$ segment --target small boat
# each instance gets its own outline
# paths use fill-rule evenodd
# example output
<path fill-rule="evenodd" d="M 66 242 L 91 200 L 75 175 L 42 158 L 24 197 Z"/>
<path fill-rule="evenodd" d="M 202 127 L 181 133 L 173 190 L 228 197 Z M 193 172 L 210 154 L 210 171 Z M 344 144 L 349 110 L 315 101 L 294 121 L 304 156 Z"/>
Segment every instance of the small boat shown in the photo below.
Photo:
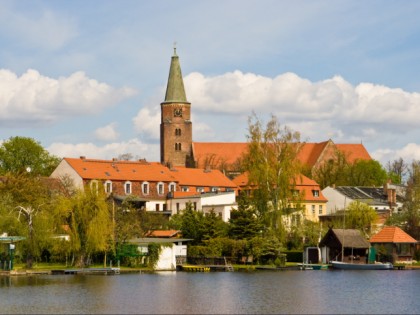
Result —
<path fill-rule="evenodd" d="M 349 270 L 392 270 L 394 266 L 390 263 L 383 263 L 365 264 L 349 263 L 337 261 L 331 261 L 332 268 L 336 269 Z"/>

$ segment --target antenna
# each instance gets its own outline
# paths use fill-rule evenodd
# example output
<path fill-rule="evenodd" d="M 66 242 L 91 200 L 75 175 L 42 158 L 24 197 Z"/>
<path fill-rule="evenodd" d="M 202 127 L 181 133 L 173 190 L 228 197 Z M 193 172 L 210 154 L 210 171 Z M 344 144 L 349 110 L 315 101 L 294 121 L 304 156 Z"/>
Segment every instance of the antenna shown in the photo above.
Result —
<path fill-rule="evenodd" d="M 174 52 L 174 56 L 176 56 L 176 46 L 177 42 L 175 40 L 173 44 Z"/>

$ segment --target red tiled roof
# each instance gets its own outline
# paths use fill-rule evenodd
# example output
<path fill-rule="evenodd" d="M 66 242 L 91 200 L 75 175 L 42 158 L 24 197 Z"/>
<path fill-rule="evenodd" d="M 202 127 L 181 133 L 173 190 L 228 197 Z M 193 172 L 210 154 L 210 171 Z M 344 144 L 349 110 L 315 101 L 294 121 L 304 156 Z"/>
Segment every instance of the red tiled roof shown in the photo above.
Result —
<path fill-rule="evenodd" d="M 65 158 L 63 159 L 84 179 L 115 180 L 128 180 L 133 181 L 137 180 L 148 181 L 177 182 L 176 178 L 168 168 L 157 162 L 149 163 L 142 161 L 123 161 L 103 160 L 80 158 Z"/>
<path fill-rule="evenodd" d="M 386 226 L 379 232 L 375 235 L 371 237 L 370 242 L 371 243 L 417 243 L 417 241 L 412 237 L 398 227 L 392 226 Z"/>
<path fill-rule="evenodd" d="M 175 237 L 181 231 L 177 230 L 153 230 L 155 231 L 150 231 L 145 235 L 148 237 L 153 237 L 170 238 Z"/>
<path fill-rule="evenodd" d="M 224 163 L 231 164 L 238 160 L 247 149 L 248 147 L 248 143 L 234 143 L 236 142 L 228 143 L 223 142 L 221 143 L 214 142 L 210 143 L 194 142 L 192 143 L 194 157 L 198 164 L 197 167 L 199 168 L 203 168 L 206 166 L 205 164 L 211 161 L 210 165 Z"/>
<path fill-rule="evenodd" d="M 363 144 L 335 144 L 337 148 L 339 151 L 344 153 L 348 161 L 351 163 L 355 162 L 357 160 L 371 160 L 371 156 L 370 155 L 367 151 Z"/>
<path fill-rule="evenodd" d="M 193 154 L 199 168 L 204 168 L 206 163 L 211 165 L 214 167 L 221 164 L 233 164 L 248 150 L 248 143 L 244 142 L 239 143 L 237 142 L 229 143 L 225 142 L 213 143 L 193 142 Z M 365 160 L 371 160 L 370 156 L 363 144 L 334 144 L 331 140 L 318 143 L 302 143 L 297 157 L 299 161 L 312 167 L 316 164 L 330 143 L 346 156 L 351 163 L 358 159 Z"/>
<path fill-rule="evenodd" d="M 174 199 L 179 198 L 193 197 L 197 197 L 198 198 L 201 194 L 201 193 L 190 191 L 174 191 L 176 192 L 171 192 L 173 193 L 173 197 Z"/>
<path fill-rule="evenodd" d="M 223 173 L 218 170 L 208 170 L 192 168 L 180 167 L 176 167 L 175 169 L 171 170 L 171 174 L 179 181 L 179 185 L 192 186 L 218 187 L 222 187 L 237 188 L 236 184 L 226 177 Z"/>

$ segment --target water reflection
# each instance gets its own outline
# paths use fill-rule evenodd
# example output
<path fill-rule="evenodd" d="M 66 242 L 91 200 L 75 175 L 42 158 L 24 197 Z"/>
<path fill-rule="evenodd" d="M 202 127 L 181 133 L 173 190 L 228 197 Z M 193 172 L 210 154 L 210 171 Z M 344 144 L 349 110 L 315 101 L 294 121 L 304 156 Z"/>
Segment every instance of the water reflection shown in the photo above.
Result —
<path fill-rule="evenodd" d="M 0 313 L 110 313 L 115 314 L 120 313 L 166 313 L 202 313 L 250 313 L 289 313 L 319 313 L 323 314 L 334 313 L 364 314 L 369 313 L 420 313 L 420 303 L 417 286 L 420 282 L 420 271 L 366 271 L 359 272 L 313 271 L 268 272 L 241 273 L 243 272 L 196 273 L 170 272 L 151 274 L 92 275 L 44 275 L 32 276 L 0 277 Z"/>

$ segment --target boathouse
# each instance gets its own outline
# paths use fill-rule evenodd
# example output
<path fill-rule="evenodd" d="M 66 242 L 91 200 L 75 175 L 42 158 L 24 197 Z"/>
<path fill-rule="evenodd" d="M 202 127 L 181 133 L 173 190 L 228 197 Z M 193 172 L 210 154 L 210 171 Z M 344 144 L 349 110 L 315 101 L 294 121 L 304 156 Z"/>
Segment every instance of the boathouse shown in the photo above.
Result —
<path fill-rule="evenodd" d="M 353 229 L 336 229 L 330 228 L 326 234 L 321 240 L 319 244 L 321 251 L 322 263 L 328 263 L 333 260 L 337 260 L 345 262 L 362 263 L 366 263 L 368 252 L 370 246 L 369 243 L 359 230 Z"/>

